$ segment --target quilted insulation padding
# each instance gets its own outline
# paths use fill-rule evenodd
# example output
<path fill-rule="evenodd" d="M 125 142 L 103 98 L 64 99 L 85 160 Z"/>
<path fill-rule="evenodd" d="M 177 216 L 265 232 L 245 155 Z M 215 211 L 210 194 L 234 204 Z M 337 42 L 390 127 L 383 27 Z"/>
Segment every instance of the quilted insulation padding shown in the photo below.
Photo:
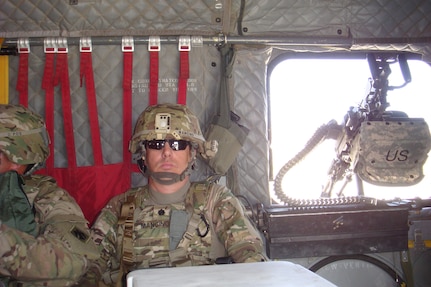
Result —
<path fill-rule="evenodd" d="M 272 32 L 277 32 L 306 35 L 321 36 L 336 36 L 350 31 L 352 38 L 401 38 L 409 36 L 414 38 L 431 37 L 431 0 L 413 0 L 409 1 L 399 0 L 381 0 L 377 1 L 369 0 L 326 0 L 314 1 L 292 0 L 246 0 L 241 32 L 245 35 Z M 348 27 L 348 31 L 343 31 L 342 27 Z"/>
<path fill-rule="evenodd" d="M 163 0 L 152 1 L 114 0 L 55 0 L 51 1 L 29 0 L 0 0 L 0 37 L 53 37 L 57 36 L 68 37 L 95 36 L 130 35 L 154 35 L 169 34 L 181 35 L 188 31 L 188 35 L 196 31 L 200 34 L 208 34 L 212 35 L 222 30 L 224 25 L 229 25 L 229 17 L 225 20 L 225 14 L 230 15 L 226 10 L 231 5 L 225 5 L 225 0 L 203 0 L 199 1 L 193 0 L 173 1 Z"/>
<path fill-rule="evenodd" d="M 241 118 L 241 124 L 250 129 L 250 131 L 238 157 L 237 166 L 237 177 L 238 185 L 242 188 L 237 192 L 245 194 L 250 199 L 250 194 L 256 197 L 250 200 L 254 203 L 261 203 L 268 206 L 270 202 L 269 193 L 269 166 L 268 112 L 268 102 L 266 89 L 267 69 L 266 65 L 271 54 L 271 48 L 258 50 L 252 49 L 253 50 L 242 49 L 237 51 L 236 54 L 232 77 L 233 77 L 234 110 Z"/>
<path fill-rule="evenodd" d="M 105 163 L 116 163 L 122 161 L 122 92 L 123 57 L 120 46 L 101 46 L 94 46 L 92 55 L 101 135 L 102 139 L 102 148 Z M 188 84 L 187 104 L 199 118 L 203 130 L 216 112 L 219 87 L 220 68 L 219 63 L 220 59 L 218 50 L 214 47 L 206 46 L 192 49 L 190 53 L 190 76 Z M 79 70 L 79 54 L 78 47 L 70 46 L 68 55 L 71 98 L 76 149 L 78 166 L 92 165 L 93 161 L 85 87 L 80 87 Z M 159 57 L 159 90 L 158 101 L 175 103 L 177 99 L 177 84 L 179 60 L 179 53 L 175 45 L 167 45 L 162 47 Z M 148 104 L 149 55 L 146 47 L 142 45 L 136 45 L 133 57 L 133 124 Z M 44 55 L 42 47 L 31 47 L 31 53 L 29 57 L 29 106 L 41 114 L 45 115 L 45 94 L 41 87 L 44 64 Z M 55 167 L 67 167 L 67 163 L 64 137 L 61 98 L 60 88 L 56 87 L 55 94 L 55 133 L 54 137 L 55 149 Z M 12 81 L 10 81 L 10 103 L 18 103 L 18 95 L 15 89 L 18 66 L 18 57 L 10 57 L 10 73 Z M 200 169 L 196 178 L 206 177 L 209 172 L 204 163 L 197 165 Z"/>
<path fill-rule="evenodd" d="M 212 35 L 222 32 L 229 34 L 258 35 L 267 35 L 272 32 L 291 35 L 334 36 L 351 36 L 355 39 L 378 38 L 407 38 L 415 42 L 427 37 L 431 37 L 431 2 L 427 0 L 322 0 L 314 1 L 292 0 L 244 0 L 244 12 L 240 13 L 241 0 L 197 0 L 171 1 L 166 0 L 150 1 L 116 0 L 62 0 L 50 1 L 28 0 L 0 0 L 0 37 L 8 38 L 19 37 L 53 37 L 57 36 L 70 37 L 126 35 L 180 35 L 185 34 Z"/>
<path fill-rule="evenodd" d="M 261 119 L 267 119 L 267 102 L 265 88 L 266 69 L 264 64 L 269 56 L 268 51 L 259 52 L 239 51 L 234 65 L 233 82 L 234 104 L 233 109 L 241 118 L 241 123 L 251 130 L 238 157 L 238 178 L 241 188 L 234 191 L 246 196 L 252 204 L 261 203 L 269 203 L 268 180 L 268 157 L 267 122 Z M 122 162 L 122 90 L 123 58 L 120 46 L 94 46 L 92 54 L 104 163 Z M 187 104 L 199 118 L 204 134 L 217 110 L 220 72 L 220 59 L 218 50 L 212 46 L 193 48 L 190 53 L 190 77 L 188 85 Z M 93 165 L 92 148 L 90 138 L 89 121 L 85 87 L 80 87 L 79 70 L 79 52 L 77 46 L 70 46 L 68 59 L 76 150 L 78 166 Z M 148 104 L 149 56 L 145 46 L 136 45 L 133 60 L 133 123 Z M 176 84 L 178 73 L 179 57 L 176 45 L 164 45 L 160 53 L 159 74 L 160 84 L 158 98 L 160 102 L 177 102 Z M 42 115 L 45 115 L 45 94 L 41 87 L 44 64 L 43 47 L 36 46 L 31 48 L 29 59 L 29 106 Z M 55 95 L 55 130 L 54 135 L 55 151 L 54 158 L 56 167 L 67 167 L 66 151 L 63 127 L 63 114 L 60 89 L 56 86 Z M 211 171 L 202 160 L 198 160 L 196 170 L 191 180 L 202 180 L 211 175 Z M 10 57 L 10 74 L 12 79 L 17 79 L 18 57 Z M 18 103 L 18 95 L 15 89 L 16 81 L 10 81 L 10 103 Z M 146 183 L 146 179 L 140 174 L 132 174 L 132 182 L 134 186 Z"/>

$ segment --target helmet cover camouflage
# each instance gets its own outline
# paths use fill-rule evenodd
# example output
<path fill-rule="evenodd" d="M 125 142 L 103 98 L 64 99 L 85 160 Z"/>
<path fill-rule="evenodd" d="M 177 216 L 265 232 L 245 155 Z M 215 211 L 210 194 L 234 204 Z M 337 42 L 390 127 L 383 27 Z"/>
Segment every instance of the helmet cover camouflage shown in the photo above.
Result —
<path fill-rule="evenodd" d="M 41 116 L 26 108 L 20 105 L 0 105 L 0 151 L 6 155 L 10 161 L 23 165 L 30 164 L 40 164 L 44 162 L 49 155 L 48 138 L 44 122 Z"/>
<path fill-rule="evenodd" d="M 186 140 L 198 144 L 200 152 L 203 152 L 205 141 L 200 128 L 198 118 L 191 112 L 187 106 L 178 104 L 160 104 L 158 105 L 150 106 L 145 109 L 138 118 L 135 127 L 133 136 L 130 142 L 129 149 L 132 153 L 140 152 L 142 142 L 148 140 L 163 140 L 170 136 L 178 140 Z"/>

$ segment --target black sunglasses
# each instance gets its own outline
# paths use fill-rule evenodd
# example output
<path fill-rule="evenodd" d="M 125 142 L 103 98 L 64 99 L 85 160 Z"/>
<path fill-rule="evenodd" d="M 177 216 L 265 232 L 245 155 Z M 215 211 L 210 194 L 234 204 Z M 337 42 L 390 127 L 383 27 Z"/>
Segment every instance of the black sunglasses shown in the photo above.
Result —
<path fill-rule="evenodd" d="M 184 150 L 190 145 L 190 142 L 185 140 L 178 140 L 171 139 L 167 140 L 150 140 L 145 143 L 147 148 L 151 149 L 160 150 L 164 147 L 166 142 L 168 143 L 171 149 L 175 151 Z"/>

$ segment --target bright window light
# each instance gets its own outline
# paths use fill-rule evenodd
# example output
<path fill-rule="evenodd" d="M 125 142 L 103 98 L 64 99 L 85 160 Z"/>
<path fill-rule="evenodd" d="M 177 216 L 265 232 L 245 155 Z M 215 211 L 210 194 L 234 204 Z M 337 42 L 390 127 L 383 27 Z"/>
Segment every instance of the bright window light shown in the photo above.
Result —
<path fill-rule="evenodd" d="M 334 119 L 340 125 L 349 107 L 357 107 L 366 95 L 368 83 L 371 73 L 366 59 L 308 59 L 287 59 L 275 66 L 270 75 L 270 101 L 272 166 L 274 179 L 283 166 L 305 147 L 307 142 L 318 128 Z M 327 173 L 335 156 L 335 140 L 325 140 L 301 161 L 290 169 L 283 178 L 282 187 L 285 194 L 292 198 L 319 198 L 323 187 L 327 182 L 328 177 Z M 413 81 L 402 88 L 387 93 L 387 100 L 390 105 L 387 110 L 401 111 L 406 113 L 410 118 L 423 118 L 431 127 L 431 115 L 428 104 L 431 97 L 431 68 L 427 63 L 417 60 L 408 60 Z M 363 183 L 365 196 L 381 199 L 396 199 L 431 198 L 431 159 L 424 166 L 424 179 L 416 185 L 405 187 L 384 187 Z M 392 72 L 388 79 L 391 86 L 401 86 L 404 82 L 398 63 L 390 66 Z M 345 196 L 357 195 L 357 185 L 356 180 L 352 180 L 343 192 Z"/>

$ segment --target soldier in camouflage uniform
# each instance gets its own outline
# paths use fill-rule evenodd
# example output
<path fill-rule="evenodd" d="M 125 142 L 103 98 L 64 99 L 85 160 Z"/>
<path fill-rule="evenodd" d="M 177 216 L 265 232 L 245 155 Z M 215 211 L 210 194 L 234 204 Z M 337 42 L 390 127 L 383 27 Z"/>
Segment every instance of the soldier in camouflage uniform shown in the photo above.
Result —
<path fill-rule="evenodd" d="M 43 165 L 49 154 L 47 135 L 44 122 L 40 116 L 22 106 L 6 105 L 0 105 L 0 286 L 71 286 L 78 282 L 87 270 L 92 259 L 97 259 L 99 255 L 98 251 L 91 239 L 87 222 L 80 208 L 75 201 L 65 190 L 58 187 L 54 179 L 50 177 L 31 173 Z"/>
<path fill-rule="evenodd" d="M 148 179 L 148 185 L 131 189 L 126 192 L 111 199 L 92 226 L 93 239 L 101 248 L 101 259 L 94 270 L 98 277 L 102 277 L 105 284 L 121 286 L 121 280 L 129 271 L 142 268 L 206 265 L 230 261 L 235 263 L 266 261 L 262 239 L 245 214 L 242 204 L 226 187 L 212 183 L 191 183 L 189 178 L 197 153 L 207 158 L 215 155 L 217 143 L 206 143 L 200 128 L 198 120 L 185 105 L 162 104 L 148 107 L 138 118 L 130 145 L 130 151 L 135 154 L 141 171 Z"/>

